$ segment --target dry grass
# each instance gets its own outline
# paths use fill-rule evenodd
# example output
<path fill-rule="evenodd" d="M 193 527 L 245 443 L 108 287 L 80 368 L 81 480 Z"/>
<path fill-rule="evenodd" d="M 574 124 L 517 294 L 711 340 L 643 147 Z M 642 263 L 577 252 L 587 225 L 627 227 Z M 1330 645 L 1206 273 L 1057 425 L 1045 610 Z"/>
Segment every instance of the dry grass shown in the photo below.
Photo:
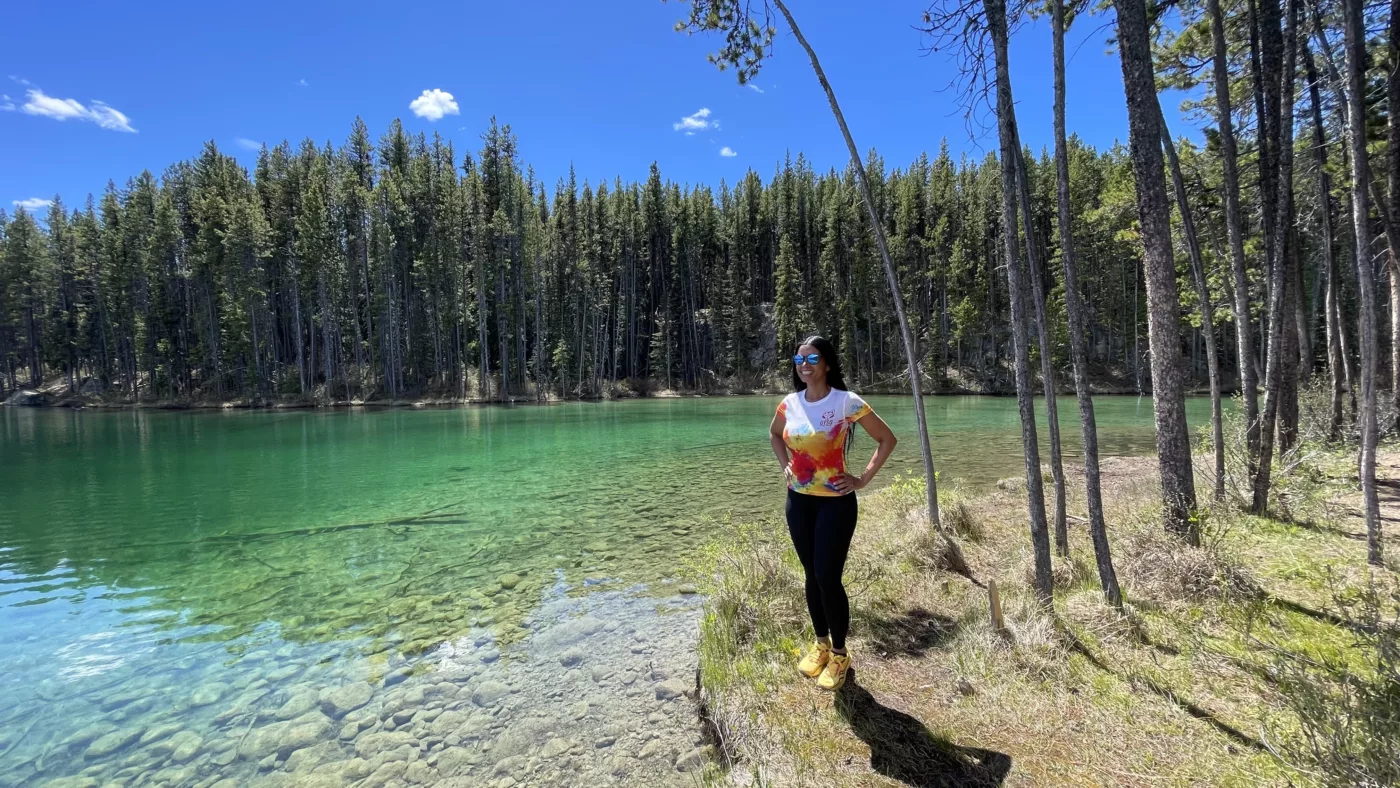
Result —
<path fill-rule="evenodd" d="M 712 594 L 702 630 L 701 666 L 705 700 L 730 762 L 728 770 L 710 774 L 715 782 L 764 785 L 1310 785 L 1315 779 L 1285 748 L 1298 729 L 1277 681 L 1274 655 L 1280 651 L 1345 658 L 1354 642 L 1344 623 L 1326 614 L 1327 601 L 1363 578 L 1365 542 L 1356 540 L 1357 524 L 1331 516 L 1347 508 L 1335 480 L 1287 481 L 1293 512 L 1311 518 L 1303 526 L 1243 516 L 1225 504 L 1204 511 L 1205 549 L 1186 547 L 1160 529 L 1155 460 L 1112 458 L 1103 463 L 1103 485 L 1115 559 L 1128 604 L 1122 612 L 1103 604 L 1084 518 L 1081 478 L 1068 479 L 1072 558 L 1055 560 L 1055 612 L 1044 610 L 1029 594 L 1032 560 L 1025 515 L 1024 485 L 1011 482 L 975 495 L 949 490 L 940 508 L 957 532 L 979 583 L 997 580 L 1009 632 L 997 632 L 991 624 L 985 589 L 942 569 L 942 543 L 928 531 L 921 485 L 903 480 L 861 500 L 862 515 L 845 576 L 853 607 L 852 649 L 857 663 L 850 686 L 834 696 L 820 691 L 794 671 L 795 653 L 811 636 L 802 602 L 800 569 L 778 522 L 734 525 L 699 564 Z M 1211 486 L 1197 482 L 1204 499 Z"/>

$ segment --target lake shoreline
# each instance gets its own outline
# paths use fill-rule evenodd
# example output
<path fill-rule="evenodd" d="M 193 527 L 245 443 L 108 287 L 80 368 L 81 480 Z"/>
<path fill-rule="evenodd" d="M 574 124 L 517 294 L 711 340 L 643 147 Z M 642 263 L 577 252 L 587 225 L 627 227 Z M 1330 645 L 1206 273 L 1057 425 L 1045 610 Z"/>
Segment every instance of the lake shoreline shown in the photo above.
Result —
<path fill-rule="evenodd" d="M 592 403 L 644 400 L 782 396 L 790 390 L 776 387 L 726 391 L 660 391 L 613 396 L 561 398 L 553 395 L 543 400 L 532 397 L 492 398 L 425 397 L 398 399 L 352 399 L 312 400 L 301 396 L 273 398 L 225 400 L 146 400 L 133 402 L 86 397 L 80 394 L 67 394 L 47 386 L 43 390 L 22 389 L 12 393 L 0 406 L 20 408 L 108 411 L 152 410 L 157 411 L 284 411 L 337 410 L 354 408 L 377 409 L 407 409 L 506 406 L 544 406 L 579 402 Z M 924 390 L 921 395 L 933 397 L 975 396 L 998 397 L 1015 397 L 1015 390 L 977 390 L 958 387 Z M 1151 391 L 1139 392 L 1133 387 L 1104 385 L 1091 387 L 1093 397 L 1151 397 Z M 911 396 L 907 389 L 875 386 L 860 388 L 862 395 Z M 1197 387 L 1186 390 L 1187 396 L 1207 396 L 1209 388 Z M 1057 391 L 1057 398 L 1075 398 L 1075 391 L 1071 388 Z M 1222 391 L 1222 397 L 1232 397 L 1235 391 Z"/>

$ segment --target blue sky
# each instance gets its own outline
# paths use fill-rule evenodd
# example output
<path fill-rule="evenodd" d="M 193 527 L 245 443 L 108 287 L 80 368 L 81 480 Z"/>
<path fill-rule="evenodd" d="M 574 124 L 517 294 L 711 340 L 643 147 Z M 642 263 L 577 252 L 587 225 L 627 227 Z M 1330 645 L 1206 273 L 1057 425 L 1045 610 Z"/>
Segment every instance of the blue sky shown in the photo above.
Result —
<path fill-rule="evenodd" d="M 410 131 L 437 132 L 474 151 L 491 115 L 514 126 L 522 156 L 550 186 L 574 164 L 581 180 L 642 179 L 655 159 L 664 177 L 688 183 L 734 181 L 752 166 L 766 179 L 787 151 L 804 152 L 819 170 L 845 165 L 845 148 L 802 50 L 784 29 L 753 90 L 705 62 L 716 40 L 672 31 L 686 6 L 654 0 L 598 0 L 594 2 L 443 2 L 354 4 L 249 0 L 236 5 L 162 1 L 132 3 L 12 3 L 0 34 L 0 207 L 61 194 L 70 207 L 115 182 L 194 156 L 208 139 L 252 166 L 259 143 L 304 138 L 342 143 L 355 116 L 362 115 L 376 139 L 397 116 Z M 982 155 L 996 144 L 992 133 L 972 139 L 948 85 L 954 66 L 947 56 L 923 52 L 926 41 L 914 28 L 924 7 L 918 2 L 799 0 L 792 5 L 838 94 L 858 145 L 877 148 L 891 166 L 902 166 L 947 137 L 953 150 Z M 1070 31 L 1068 126 L 1100 147 L 1127 137 L 1119 61 L 1108 51 L 1104 17 L 1085 17 Z M 1051 144 L 1050 36 L 1047 20 L 1024 27 L 1012 40 L 1012 66 L 1023 142 L 1037 149 Z"/>

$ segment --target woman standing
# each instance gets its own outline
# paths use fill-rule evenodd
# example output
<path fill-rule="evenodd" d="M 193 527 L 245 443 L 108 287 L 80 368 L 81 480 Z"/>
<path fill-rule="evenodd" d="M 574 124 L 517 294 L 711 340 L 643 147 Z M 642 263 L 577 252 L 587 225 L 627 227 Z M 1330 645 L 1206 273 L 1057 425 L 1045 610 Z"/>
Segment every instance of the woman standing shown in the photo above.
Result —
<path fill-rule="evenodd" d="M 788 481 L 786 517 L 793 544 L 804 568 L 806 600 L 817 640 L 797 668 L 808 677 L 818 677 L 818 687 L 833 691 L 843 684 L 852 660 L 844 643 L 849 629 L 849 602 L 841 578 L 858 517 L 856 491 L 865 487 L 888 459 L 898 441 L 889 428 L 861 397 L 848 391 L 834 347 L 827 339 L 813 335 L 802 342 L 793 358 L 793 392 L 781 402 L 770 427 L 770 443 Z M 861 475 L 847 473 L 845 460 L 853 425 L 859 423 L 879 445 Z"/>

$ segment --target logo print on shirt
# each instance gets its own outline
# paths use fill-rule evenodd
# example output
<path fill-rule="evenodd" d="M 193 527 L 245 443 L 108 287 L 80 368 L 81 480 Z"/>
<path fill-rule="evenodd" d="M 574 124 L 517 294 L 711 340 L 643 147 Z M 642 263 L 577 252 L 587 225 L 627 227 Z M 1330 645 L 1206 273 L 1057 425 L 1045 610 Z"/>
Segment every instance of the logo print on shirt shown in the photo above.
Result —
<path fill-rule="evenodd" d="M 820 426 L 825 427 L 830 427 L 834 424 L 835 410 L 823 412 Z"/>

